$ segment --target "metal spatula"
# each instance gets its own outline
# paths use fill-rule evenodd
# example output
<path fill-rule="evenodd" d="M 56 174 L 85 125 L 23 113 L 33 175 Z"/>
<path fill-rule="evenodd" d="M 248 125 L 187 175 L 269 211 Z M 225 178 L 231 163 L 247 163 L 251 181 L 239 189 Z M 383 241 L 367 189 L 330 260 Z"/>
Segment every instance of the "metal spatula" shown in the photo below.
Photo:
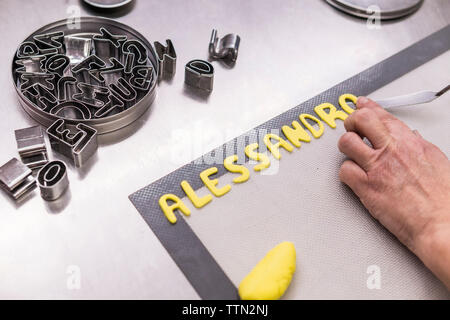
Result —
<path fill-rule="evenodd" d="M 421 104 L 430 102 L 442 95 L 450 89 L 450 84 L 443 89 L 437 92 L 431 91 L 423 91 L 405 95 L 378 100 L 376 102 L 381 105 L 384 109 L 395 107 L 400 107 L 418 104 Z"/>

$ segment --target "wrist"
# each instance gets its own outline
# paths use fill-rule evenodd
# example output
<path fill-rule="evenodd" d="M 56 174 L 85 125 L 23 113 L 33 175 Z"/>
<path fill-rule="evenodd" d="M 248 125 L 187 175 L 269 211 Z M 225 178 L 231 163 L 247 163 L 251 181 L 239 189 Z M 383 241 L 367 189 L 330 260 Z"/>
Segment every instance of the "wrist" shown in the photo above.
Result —
<path fill-rule="evenodd" d="M 450 222 L 447 218 L 446 221 L 430 222 L 417 237 L 414 242 L 414 247 L 413 251 L 420 259 L 448 288 L 450 291 L 450 270 L 448 266 L 450 265 Z"/>

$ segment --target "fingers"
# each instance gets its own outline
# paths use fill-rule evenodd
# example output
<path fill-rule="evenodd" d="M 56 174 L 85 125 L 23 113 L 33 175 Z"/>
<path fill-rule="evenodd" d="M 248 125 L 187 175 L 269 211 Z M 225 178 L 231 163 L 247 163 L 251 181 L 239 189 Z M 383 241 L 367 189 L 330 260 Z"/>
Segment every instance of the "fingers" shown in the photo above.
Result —
<path fill-rule="evenodd" d="M 351 160 L 347 160 L 342 163 L 339 173 L 340 180 L 351 188 L 360 199 L 364 194 L 367 188 L 367 182 L 368 178 L 366 172 L 353 161 Z"/>
<path fill-rule="evenodd" d="M 363 142 L 360 136 L 354 132 L 345 132 L 339 140 L 338 145 L 339 150 L 365 170 L 368 170 L 369 165 L 374 155 L 375 151 Z"/>
<path fill-rule="evenodd" d="M 359 96 L 357 100 L 356 107 L 357 109 L 368 108 L 375 110 L 379 110 L 384 111 L 387 113 L 388 113 L 386 110 L 377 103 L 374 101 L 366 97 L 362 96 Z"/>
<path fill-rule="evenodd" d="M 357 110 L 364 109 L 369 109 L 375 112 L 378 116 L 385 124 L 388 130 L 395 131 L 408 129 L 406 130 L 410 131 L 409 127 L 403 122 L 397 118 L 374 101 L 365 97 L 358 97 L 357 104 Z"/>
<path fill-rule="evenodd" d="M 373 110 L 381 119 L 396 119 L 394 116 L 382 107 L 376 102 L 366 97 L 362 96 L 359 96 L 356 105 L 357 110 L 363 109 L 365 108 Z"/>
<path fill-rule="evenodd" d="M 383 148 L 390 142 L 391 138 L 390 134 L 386 127 L 381 120 L 376 111 L 371 108 L 367 107 L 363 107 L 352 113 L 345 121 L 344 125 L 347 131 L 357 133 L 363 137 L 367 137 L 375 149 L 379 149 Z"/>
<path fill-rule="evenodd" d="M 379 109 L 384 109 L 374 101 L 364 96 L 359 96 L 357 100 L 356 107 L 358 109 L 360 109 L 366 107 L 374 109 L 381 108 Z"/>
<path fill-rule="evenodd" d="M 419 132 L 418 130 L 413 130 L 412 133 L 413 131 L 413 135 L 414 133 L 417 137 L 422 138 L 423 138 Z"/>

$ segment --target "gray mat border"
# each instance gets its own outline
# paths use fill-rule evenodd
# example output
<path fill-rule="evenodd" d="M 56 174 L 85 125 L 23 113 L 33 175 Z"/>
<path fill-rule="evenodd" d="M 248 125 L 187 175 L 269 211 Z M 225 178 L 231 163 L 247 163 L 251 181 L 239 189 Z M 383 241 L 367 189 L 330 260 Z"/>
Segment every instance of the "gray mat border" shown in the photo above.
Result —
<path fill-rule="evenodd" d="M 177 223 L 173 225 L 168 222 L 161 210 L 158 203 L 159 197 L 166 193 L 172 193 L 183 199 L 185 195 L 180 186 L 181 180 L 188 180 L 195 191 L 204 186 L 199 177 L 200 172 L 212 166 L 208 161 L 220 152 L 224 157 L 231 152 L 237 153 L 242 160 L 242 145 L 249 140 L 259 140 L 254 132 L 278 130 L 284 125 L 290 125 L 292 121 L 298 119 L 298 114 L 307 113 L 313 114 L 314 107 L 320 103 L 329 102 L 338 107 L 338 97 L 344 93 L 351 93 L 358 96 L 367 95 L 436 57 L 450 49 L 450 25 L 447 26 L 390 57 L 289 110 L 273 118 L 250 131 L 228 142 L 132 194 L 128 197 L 199 295 L 203 299 L 239 299 L 237 289 L 181 215 L 176 213 L 178 219 Z M 213 164 L 219 169 L 215 177 L 219 177 L 227 172 L 222 164 Z"/>

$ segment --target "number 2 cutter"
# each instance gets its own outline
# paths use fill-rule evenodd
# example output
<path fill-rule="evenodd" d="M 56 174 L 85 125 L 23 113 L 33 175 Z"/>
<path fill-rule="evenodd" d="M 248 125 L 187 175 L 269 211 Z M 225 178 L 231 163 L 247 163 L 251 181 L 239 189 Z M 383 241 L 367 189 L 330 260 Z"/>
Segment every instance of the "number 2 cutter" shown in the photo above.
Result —
<path fill-rule="evenodd" d="M 69 128 L 74 128 L 80 123 L 92 127 L 101 134 L 117 130 L 130 124 L 141 116 L 149 107 L 155 98 L 156 86 L 161 68 L 161 62 L 152 46 L 140 33 L 126 25 L 109 19 L 96 17 L 81 17 L 75 21 L 69 20 L 62 20 L 46 25 L 32 34 L 21 43 L 13 59 L 12 68 L 13 81 L 22 106 L 29 115 L 47 128 L 61 118 Z"/>

